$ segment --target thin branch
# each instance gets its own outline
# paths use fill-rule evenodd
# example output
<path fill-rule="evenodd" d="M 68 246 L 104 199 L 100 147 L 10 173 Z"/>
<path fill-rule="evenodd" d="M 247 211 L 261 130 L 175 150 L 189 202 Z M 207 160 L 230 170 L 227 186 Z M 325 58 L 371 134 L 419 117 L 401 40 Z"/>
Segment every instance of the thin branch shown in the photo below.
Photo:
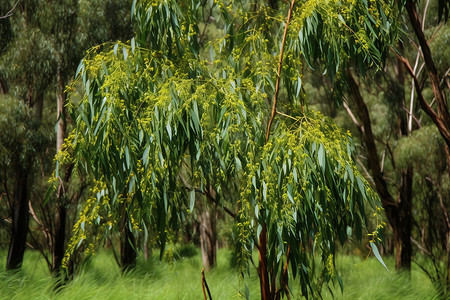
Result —
<path fill-rule="evenodd" d="M 285 26 L 283 36 L 281 47 L 279 60 L 278 67 L 276 85 L 273 100 L 272 111 L 271 116 L 268 123 L 266 135 L 266 143 L 269 139 L 271 127 L 271 126 L 277 112 L 276 108 L 280 82 L 281 78 L 281 75 L 283 60 L 284 47 L 286 39 L 288 26 L 290 21 L 295 0 L 292 0 Z"/>
<path fill-rule="evenodd" d="M 296 121 L 298 121 L 298 119 L 289 115 L 283 113 L 279 111 L 276 111 L 276 113 L 282 116 L 292 119 Z"/>
<path fill-rule="evenodd" d="M 428 255 L 431 253 L 425 248 L 417 241 L 411 236 L 411 238 L 410 238 L 412 243 L 416 245 L 417 248 L 419 248 L 419 250 Z"/>
<path fill-rule="evenodd" d="M 365 178 L 373 185 L 371 186 L 375 186 L 375 183 L 372 176 L 371 175 L 368 171 L 364 164 L 358 156 L 355 161 L 359 164 L 363 171 L 365 175 Z"/>
<path fill-rule="evenodd" d="M 344 107 L 347 112 L 348 116 L 349 115 L 353 122 L 364 135 L 364 128 L 358 121 L 352 112 L 350 108 L 346 102 L 344 100 L 343 105 Z"/>
<path fill-rule="evenodd" d="M 229 209 L 223 205 L 218 202 L 207 190 L 204 194 L 206 195 L 208 200 L 222 207 L 223 207 L 224 211 L 234 219 L 236 220 L 238 216 Z"/>
<path fill-rule="evenodd" d="M 433 92 L 436 99 L 438 115 L 441 119 L 442 124 L 448 131 L 448 127 L 450 123 L 450 115 L 446 101 L 444 97 L 444 94 L 440 87 L 439 82 L 440 82 L 437 70 L 434 62 L 432 56 L 429 46 L 424 33 L 421 27 L 420 21 L 415 7 L 415 2 L 412 0 L 406 0 L 405 6 L 409 16 L 413 29 L 421 47 L 424 60 Z M 445 138 L 448 145 L 450 146 L 450 134 Z"/>
<path fill-rule="evenodd" d="M 6 13 L 5 15 L 0 17 L 0 19 L 5 19 L 11 16 L 12 16 L 13 12 L 17 6 L 19 2 L 20 1 L 17 1 L 11 10 Z"/>
<path fill-rule="evenodd" d="M 421 127 L 420 120 L 413 114 L 403 105 L 399 106 L 409 115 L 409 117 L 415 121 L 419 128 Z M 408 131 L 411 132 L 411 130 Z"/>
<path fill-rule="evenodd" d="M 444 121 L 432 108 L 426 101 L 423 96 L 421 88 L 417 78 L 409 62 L 406 58 L 395 52 L 398 58 L 404 65 L 411 76 L 415 83 L 414 87 L 415 87 L 421 107 L 425 112 L 431 118 L 438 128 L 447 145 L 450 145 L 450 133 Z"/>
<path fill-rule="evenodd" d="M 47 229 L 39 219 L 36 214 L 33 208 L 31 200 L 29 200 L 29 211 L 32 217 L 39 226 L 41 231 L 48 241 L 51 241 L 50 235 L 51 235 L 50 231 Z"/>
<path fill-rule="evenodd" d="M 236 220 L 238 216 L 229 209 L 217 201 L 209 192 L 201 190 L 201 189 L 191 186 L 184 177 L 180 174 L 178 176 L 187 190 L 193 191 L 197 192 L 206 196 L 209 201 L 222 207 L 226 213 Z"/>

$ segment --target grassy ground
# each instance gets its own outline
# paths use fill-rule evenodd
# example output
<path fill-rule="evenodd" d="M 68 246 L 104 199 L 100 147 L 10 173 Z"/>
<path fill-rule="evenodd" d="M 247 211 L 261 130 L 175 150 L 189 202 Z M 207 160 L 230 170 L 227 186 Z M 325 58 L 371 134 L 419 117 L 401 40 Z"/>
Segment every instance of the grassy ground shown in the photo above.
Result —
<path fill-rule="evenodd" d="M 64 289 L 58 293 L 53 292 L 51 278 L 39 254 L 28 251 L 21 271 L 13 274 L 4 271 L 5 253 L 0 251 L 0 299 L 60 299 L 64 300 L 109 299 L 203 299 L 203 295 L 201 283 L 201 258 L 198 252 L 193 256 L 184 258 L 171 265 L 165 262 L 160 263 L 156 256 L 146 262 L 140 262 L 137 270 L 125 276 L 121 275 L 111 254 L 101 251 L 93 260 L 86 270 Z M 334 287 L 335 299 L 436 299 L 431 283 L 419 270 L 413 268 L 411 283 L 403 276 L 393 271 L 393 261 L 387 258 L 386 262 L 391 271 L 387 272 L 375 259 L 371 258 L 365 261 L 355 256 L 342 256 L 337 256 L 337 262 L 344 284 L 344 294 L 341 293 L 338 286 Z M 218 267 L 205 275 L 210 287 L 213 299 L 243 299 L 238 291 L 245 291 L 244 284 L 230 266 L 229 260 L 231 253 L 227 250 L 220 250 L 218 258 Z M 259 299 L 259 285 L 255 271 L 246 282 L 250 291 L 251 299 Z M 332 299 L 330 292 L 324 291 L 324 299 Z"/>

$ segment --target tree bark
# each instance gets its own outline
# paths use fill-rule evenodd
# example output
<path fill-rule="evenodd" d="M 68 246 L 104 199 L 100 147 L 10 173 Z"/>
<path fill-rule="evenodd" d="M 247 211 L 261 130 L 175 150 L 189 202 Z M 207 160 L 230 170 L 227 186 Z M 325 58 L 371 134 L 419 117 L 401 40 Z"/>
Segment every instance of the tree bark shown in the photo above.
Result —
<path fill-rule="evenodd" d="M 136 240 L 134 235 L 129 227 L 129 219 L 127 213 L 125 212 L 122 218 L 121 226 L 120 249 L 120 266 L 123 273 L 125 273 L 130 270 L 134 268 L 136 264 L 137 255 L 136 248 Z"/>
<path fill-rule="evenodd" d="M 418 17 L 414 2 L 411 0 L 406 0 L 406 9 L 411 22 L 412 26 L 420 45 L 425 63 L 426 69 L 427 69 L 432 88 L 436 101 L 438 110 L 438 114 L 440 118 L 444 121 L 447 128 L 450 128 L 450 114 L 442 91 L 440 85 L 440 79 L 438 74 L 437 69 L 434 63 L 428 43 L 422 30 L 419 17 Z"/>
<path fill-rule="evenodd" d="M 412 215 L 412 192 L 413 174 L 413 170 L 411 166 L 402 171 L 401 187 L 398 204 L 399 202 L 398 211 L 399 211 L 401 247 L 400 256 L 400 261 L 395 263 L 402 268 L 401 269 L 410 271 L 411 269 L 412 248 L 411 239 Z"/>
<path fill-rule="evenodd" d="M 60 178 L 60 182 L 57 191 L 57 197 L 55 213 L 53 238 L 52 253 L 52 274 L 59 275 L 61 270 L 62 262 L 65 253 L 66 231 L 67 207 L 65 191 L 68 182 L 69 182 L 73 165 L 70 165 L 66 167 L 64 178 Z M 57 71 L 57 90 L 56 94 L 57 106 L 57 126 L 56 147 L 57 153 L 61 150 L 64 140 L 66 132 L 65 106 L 64 77 L 61 73 L 60 67 Z"/>
<path fill-rule="evenodd" d="M 58 68 L 57 75 L 57 129 L 56 148 L 58 152 L 61 148 L 65 137 L 66 131 L 65 106 L 65 102 L 64 85 L 65 87 L 64 80 L 60 68 Z"/>
<path fill-rule="evenodd" d="M 274 299 L 270 289 L 270 285 L 268 269 L 267 260 L 267 225 L 263 222 L 261 232 L 259 236 L 259 257 L 258 274 L 260 281 L 261 300 L 269 300 Z"/>
<path fill-rule="evenodd" d="M 359 88 L 350 70 L 347 70 L 346 74 L 349 88 L 349 92 L 357 107 L 357 111 L 362 123 L 360 130 L 361 130 L 362 138 L 367 150 L 368 166 L 372 174 L 376 189 L 379 195 L 388 220 L 392 228 L 394 237 L 394 246 L 396 254 L 396 269 L 404 269 L 409 271 L 411 266 L 411 259 L 412 251 L 410 239 L 411 231 L 412 187 L 412 169 L 408 169 L 402 178 L 399 199 L 397 203 L 389 190 L 381 169 L 376 145 L 372 130 L 370 116 L 366 105 L 360 93 Z"/>
<path fill-rule="evenodd" d="M 216 192 L 211 184 L 209 185 L 208 190 L 206 194 L 207 199 L 213 202 L 211 205 L 205 204 L 201 209 L 199 216 L 199 223 L 200 243 L 202 254 L 202 258 L 204 269 L 209 270 L 216 266 L 217 240 L 216 221 L 218 218 L 217 203 L 215 202 L 216 196 Z"/>
<path fill-rule="evenodd" d="M 215 207 L 205 207 L 203 211 L 199 214 L 200 230 L 200 240 L 202 256 L 203 265 L 206 270 L 210 270 L 212 268 L 216 265 L 216 220 L 217 216 Z"/>
<path fill-rule="evenodd" d="M 12 229 L 11 239 L 7 258 L 6 269 L 8 270 L 17 269 L 21 267 L 25 250 L 28 230 L 28 223 L 29 217 L 28 208 L 29 210 L 28 201 L 28 187 L 29 169 L 25 168 L 19 167 L 17 171 L 14 193 L 14 201 Z"/>

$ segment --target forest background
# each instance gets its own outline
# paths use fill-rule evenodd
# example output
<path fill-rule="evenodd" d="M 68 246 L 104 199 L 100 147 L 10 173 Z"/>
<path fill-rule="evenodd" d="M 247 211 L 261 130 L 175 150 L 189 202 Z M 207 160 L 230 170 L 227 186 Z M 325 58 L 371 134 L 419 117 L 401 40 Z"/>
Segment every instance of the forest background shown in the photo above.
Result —
<path fill-rule="evenodd" d="M 161 258 L 176 260 L 173 248 L 196 244 L 202 251 L 202 265 L 208 270 L 215 267 L 218 247 L 233 248 L 236 271 L 246 277 L 253 265 L 257 268 L 262 300 L 289 296 L 294 289 L 305 296 L 317 297 L 327 282 L 342 281 L 336 268 L 335 252 L 366 256 L 370 252 L 394 259 L 396 269 L 408 273 L 414 263 L 430 279 L 439 297 L 448 298 L 450 285 L 450 220 L 448 214 L 450 195 L 450 117 L 448 108 L 450 40 L 448 21 L 449 1 L 297 1 L 183 1 L 55 1 L 0 1 L 0 247 L 8 271 L 21 269 L 25 250 L 39 252 L 60 287 L 76 277 L 93 252 L 103 247 L 114 253 L 117 263 L 125 273 L 135 268 L 138 254 L 146 259 L 156 250 Z"/>

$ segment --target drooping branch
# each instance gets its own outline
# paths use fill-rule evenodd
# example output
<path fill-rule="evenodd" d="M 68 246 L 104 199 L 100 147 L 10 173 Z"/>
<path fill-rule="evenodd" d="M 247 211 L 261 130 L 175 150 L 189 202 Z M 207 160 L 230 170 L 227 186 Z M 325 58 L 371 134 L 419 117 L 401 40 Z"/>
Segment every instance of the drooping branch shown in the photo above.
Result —
<path fill-rule="evenodd" d="M 269 140 L 270 132 L 273 121 L 277 112 L 276 108 L 279 89 L 281 77 L 282 66 L 283 64 L 283 59 L 284 47 L 286 39 L 288 26 L 290 21 L 295 0 L 292 0 L 285 26 L 284 30 L 279 59 L 278 67 L 276 84 L 275 89 L 272 105 L 272 110 L 270 118 L 267 127 L 266 138 L 266 142 Z"/>

